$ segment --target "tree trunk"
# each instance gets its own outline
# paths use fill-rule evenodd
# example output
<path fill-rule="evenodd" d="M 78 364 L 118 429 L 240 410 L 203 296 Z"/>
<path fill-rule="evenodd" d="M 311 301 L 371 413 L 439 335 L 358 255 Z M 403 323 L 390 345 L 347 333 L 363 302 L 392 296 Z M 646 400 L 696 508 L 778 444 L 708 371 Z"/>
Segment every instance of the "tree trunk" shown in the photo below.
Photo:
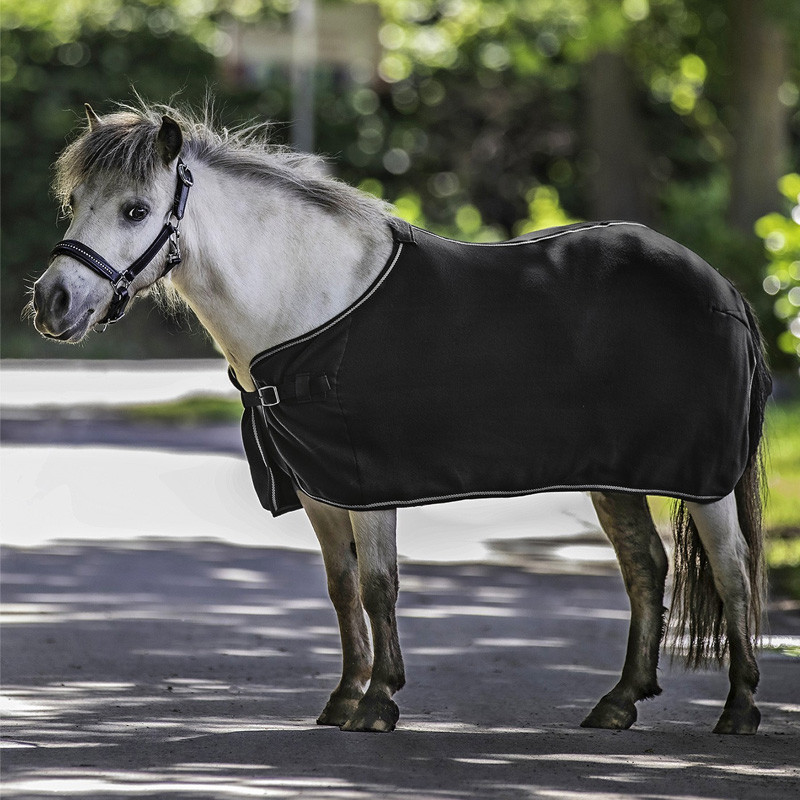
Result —
<path fill-rule="evenodd" d="M 786 37 L 779 24 L 768 17 L 764 0 L 728 0 L 731 26 L 732 128 L 734 147 L 730 163 L 731 193 L 728 216 L 731 226 L 752 235 L 754 223 L 760 216 L 780 208 L 777 180 L 788 170 L 789 132 L 787 108 L 779 101 L 779 88 L 787 78 L 788 65 Z"/>
<path fill-rule="evenodd" d="M 635 91 L 631 74 L 621 53 L 600 52 L 587 64 L 584 83 L 586 106 L 584 135 L 590 157 L 589 190 L 590 212 L 594 219 L 623 219 L 650 223 L 654 221 L 655 209 L 647 152 L 642 123 L 637 109 Z"/>

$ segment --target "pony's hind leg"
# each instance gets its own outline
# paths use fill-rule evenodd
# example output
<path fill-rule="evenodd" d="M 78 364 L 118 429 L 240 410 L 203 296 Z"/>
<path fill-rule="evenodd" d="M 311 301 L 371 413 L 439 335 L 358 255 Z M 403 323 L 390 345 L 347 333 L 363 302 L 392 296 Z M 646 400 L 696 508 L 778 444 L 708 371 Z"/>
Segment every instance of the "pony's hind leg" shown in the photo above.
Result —
<path fill-rule="evenodd" d="M 617 493 L 592 493 L 592 499 L 602 527 L 615 549 L 631 607 L 631 618 L 626 656 L 620 679 L 614 688 L 602 698 L 582 723 L 582 727 L 617 729 L 628 729 L 637 719 L 636 701 L 660 694 L 661 690 L 657 681 L 657 665 L 664 624 L 663 596 L 668 564 L 667 556 L 655 529 L 645 496 Z"/>
<path fill-rule="evenodd" d="M 316 723 L 323 725 L 342 726 L 353 716 L 370 680 L 372 657 L 369 635 L 359 590 L 358 568 L 353 531 L 348 511 L 320 503 L 299 492 L 298 495 L 310 520 L 320 543 L 327 576 L 328 591 L 338 618 L 342 647 L 342 676 Z"/>
<path fill-rule="evenodd" d="M 724 710 L 714 730 L 716 734 L 755 734 L 760 721 L 760 713 L 752 698 L 759 680 L 759 671 L 753 652 L 750 625 L 751 590 L 749 578 L 749 548 L 739 525 L 735 496 L 731 494 L 721 500 L 711 504 L 686 503 L 710 565 L 717 593 L 722 601 L 728 641 L 730 662 L 729 670 L 730 688 Z"/>
<path fill-rule="evenodd" d="M 399 711 L 391 696 L 405 684 L 404 667 L 400 649 L 396 620 L 395 609 L 398 593 L 398 577 L 395 533 L 396 511 L 390 510 L 370 512 L 350 512 L 358 557 L 359 579 L 362 602 L 371 622 L 374 656 L 370 685 L 352 717 L 342 726 L 342 730 L 380 732 L 393 730 L 399 717 Z"/>

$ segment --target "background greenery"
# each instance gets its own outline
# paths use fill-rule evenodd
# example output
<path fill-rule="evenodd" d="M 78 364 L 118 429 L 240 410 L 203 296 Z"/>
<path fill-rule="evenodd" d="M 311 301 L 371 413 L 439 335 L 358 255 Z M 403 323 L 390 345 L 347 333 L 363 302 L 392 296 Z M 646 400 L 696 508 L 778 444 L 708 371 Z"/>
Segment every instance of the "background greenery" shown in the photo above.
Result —
<path fill-rule="evenodd" d="M 795 372 L 800 335 L 800 178 L 796 175 L 800 145 L 800 2 L 773 0 L 378 0 L 384 21 L 380 29 L 381 58 L 377 76 L 344 74 L 342 70 L 321 64 L 316 75 L 316 150 L 329 154 L 336 174 L 395 203 L 401 216 L 448 235 L 469 239 L 498 239 L 574 219 L 623 217 L 647 222 L 689 245 L 736 282 L 755 305 L 769 339 L 775 368 Z M 276 120 L 275 139 L 287 138 L 291 106 L 287 69 L 275 66 L 254 82 L 224 74 L 221 60 L 231 46 L 226 24 L 235 18 L 241 25 L 287 18 L 294 0 L 7 0 L 3 5 L 0 77 L 2 84 L 2 352 L 3 356 L 130 357 L 210 354 L 206 338 L 177 334 L 192 323 L 163 319 L 145 300 L 123 325 L 91 338 L 79 351 L 41 341 L 19 317 L 27 286 L 43 269 L 51 244 L 59 238 L 55 206 L 48 194 L 49 166 L 80 120 L 87 99 L 102 113 L 132 98 L 132 86 L 147 100 L 200 103 L 211 86 L 223 124 L 266 118 Z"/>

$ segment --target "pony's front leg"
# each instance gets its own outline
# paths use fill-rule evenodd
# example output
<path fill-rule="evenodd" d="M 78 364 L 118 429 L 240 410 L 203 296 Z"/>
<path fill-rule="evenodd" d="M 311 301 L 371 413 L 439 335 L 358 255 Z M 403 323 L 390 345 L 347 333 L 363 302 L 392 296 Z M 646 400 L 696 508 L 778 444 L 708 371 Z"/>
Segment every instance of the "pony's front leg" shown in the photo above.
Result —
<path fill-rule="evenodd" d="M 360 597 L 357 559 L 353 531 L 348 511 L 326 505 L 298 492 L 298 496 L 310 520 L 320 543 L 327 576 L 328 590 L 338 618 L 342 647 L 342 678 L 316 722 L 322 725 L 342 726 L 353 716 L 370 680 L 372 656 L 367 625 Z"/>
<path fill-rule="evenodd" d="M 626 656 L 620 680 L 612 690 L 602 698 L 582 723 L 582 727 L 628 729 L 637 719 L 636 701 L 660 694 L 661 690 L 657 681 L 658 656 L 664 627 L 663 597 L 668 565 L 666 553 L 655 529 L 645 496 L 592 493 L 592 499 L 602 527 L 614 546 L 631 606 L 631 618 Z"/>
<path fill-rule="evenodd" d="M 404 668 L 399 642 L 395 612 L 398 590 L 396 539 L 396 510 L 371 512 L 351 512 L 351 521 L 356 544 L 361 600 L 371 622 L 374 656 L 370 685 L 351 719 L 342 726 L 342 730 L 383 732 L 393 730 L 399 717 L 399 711 L 391 696 L 405 684 Z"/>

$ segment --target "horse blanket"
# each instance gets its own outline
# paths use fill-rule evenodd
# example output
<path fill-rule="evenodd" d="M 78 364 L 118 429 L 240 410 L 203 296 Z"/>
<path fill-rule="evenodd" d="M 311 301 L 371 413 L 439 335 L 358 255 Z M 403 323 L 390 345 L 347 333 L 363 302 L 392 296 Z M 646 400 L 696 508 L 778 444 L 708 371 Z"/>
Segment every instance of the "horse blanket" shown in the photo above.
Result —
<path fill-rule="evenodd" d="M 756 342 L 745 302 L 731 284 L 693 252 L 638 223 L 589 223 L 545 230 L 504 243 L 462 244 L 392 219 L 395 249 L 371 287 L 347 309 L 316 329 L 258 354 L 249 367 L 257 392 L 242 392 L 244 446 L 260 502 L 276 516 L 300 507 L 295 489 L 333 506 L 362 510 L 435 503 L 465 498 L 520 495 L 553 490 L 616 490 L 711 502 L 732 492 L 751 455 L 748 434 Z"/>

